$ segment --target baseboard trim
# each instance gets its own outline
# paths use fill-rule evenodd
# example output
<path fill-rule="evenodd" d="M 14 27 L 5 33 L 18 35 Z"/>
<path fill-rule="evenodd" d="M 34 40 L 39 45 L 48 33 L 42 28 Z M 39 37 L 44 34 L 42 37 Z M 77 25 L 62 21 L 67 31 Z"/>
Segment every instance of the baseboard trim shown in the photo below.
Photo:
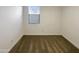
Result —
<path fill-rule="evenodd" d="M 61 35 L 23 35 L 23 37 L 26 36 L 63 36 Z"/>
<path fill-rule="evenodd" d="M 8 48 L 8 54 L 10 51 L 19 41 L 20 40 L 22 39 L 24 35 L 21 35 L 18 39 L 13 45 L 9 50 Z"/>
<path fill-rule="evenodd" d="M 67 39 L 69 38 L 64 37 L 66 36 L 60 35 L 65 39 L 76 48 L 79 49 L 79 48 L 75 45 L 69 40 Z"/>

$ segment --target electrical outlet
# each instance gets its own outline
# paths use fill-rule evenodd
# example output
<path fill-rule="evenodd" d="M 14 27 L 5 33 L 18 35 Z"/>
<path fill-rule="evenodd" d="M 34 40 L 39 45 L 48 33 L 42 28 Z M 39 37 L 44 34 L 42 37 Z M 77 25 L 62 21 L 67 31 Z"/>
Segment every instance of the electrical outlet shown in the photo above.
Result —
<path fill-rule="evenodd" d="M 13 40 L 10 41 L 13 42 Z"/>

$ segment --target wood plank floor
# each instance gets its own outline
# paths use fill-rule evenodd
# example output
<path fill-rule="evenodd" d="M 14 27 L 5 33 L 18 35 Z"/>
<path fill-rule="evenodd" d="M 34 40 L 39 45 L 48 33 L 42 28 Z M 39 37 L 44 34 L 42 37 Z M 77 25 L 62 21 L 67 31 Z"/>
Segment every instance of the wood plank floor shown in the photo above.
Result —
<path fill-rule="evenodd" d="M 74 46 L 68 41 L 63 37 L 61 36 L 51 36 L 47 35 L 49 36 L 23 36 L 21 40 L 11 49 L 10 53 L 78 53 L 79 51 L 79 49 L 78 49 Z"/>

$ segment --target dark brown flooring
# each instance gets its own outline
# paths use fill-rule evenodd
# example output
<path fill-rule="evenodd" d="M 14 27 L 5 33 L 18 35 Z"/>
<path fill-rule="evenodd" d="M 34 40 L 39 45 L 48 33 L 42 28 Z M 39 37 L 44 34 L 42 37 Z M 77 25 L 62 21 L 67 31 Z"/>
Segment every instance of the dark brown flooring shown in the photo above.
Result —
<path fill-rule="evenodd" d="M 61 36 L 53 36 L 47 35 L 49 36 L 23 36 L 21 40 L 11 49 L 10 53 L 29 53 L 27 52 L 32 53 L 74 53 L 79 52 L 79 50 L 68 41 L 63 37 Z"/>

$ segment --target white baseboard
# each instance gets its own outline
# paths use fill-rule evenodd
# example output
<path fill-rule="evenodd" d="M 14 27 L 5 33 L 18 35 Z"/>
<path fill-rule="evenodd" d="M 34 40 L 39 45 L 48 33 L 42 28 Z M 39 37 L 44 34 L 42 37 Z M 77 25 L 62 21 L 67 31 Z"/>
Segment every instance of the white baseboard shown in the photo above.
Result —
<path fill-rule="evenodd" d="M 23 34 L 19 36 L 16 41 L 13 42 L 9 49 L 0 49 L 0 53 L 7 53 L 14 47 L 12 46 L 16 46 L 15 45 L 23 36 Z"/>
<path fill-rule="evenodd" d="M 60 35 L 62 34 L 58 34 L 46 33 L 28 33 L 23 35 Z"/>
<path fill-rule="evenodd" d="M 79 49 L 79 46 L 74 43 L 73 41 L 69 40 L 69 38 L 63 34 L 62 36 L 65 38 L 77 48 Z"/>
<path fill-rule="evenodd" d="M 7 52 L 9 52 L 15 45 L 23 36 L 23 34 L 18 37 L 18 38 L 12 45 L 8 50 L 7 48 Z"/>

